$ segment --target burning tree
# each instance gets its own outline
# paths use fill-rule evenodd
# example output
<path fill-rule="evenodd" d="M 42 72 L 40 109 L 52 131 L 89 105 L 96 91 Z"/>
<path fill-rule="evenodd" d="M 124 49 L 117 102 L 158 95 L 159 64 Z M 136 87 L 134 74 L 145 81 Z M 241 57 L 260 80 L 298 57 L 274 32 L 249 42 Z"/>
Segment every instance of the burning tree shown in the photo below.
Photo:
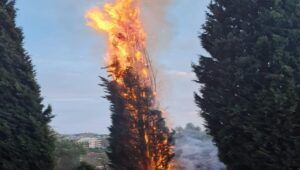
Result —
<path fill-rule="evenodd" d="M 155 77 L 151 68 L 151 63 L 146 52 L 146 35 L 141 24 L 140 19 L 139 0 L 116 0 L 116 4 L 106 4 L 103 10 L 96 8 L 90 9 L 86 15 L 88 21 L 88 25 L 98 31 L 105 31 L 108 35 L 108 45 L 107 70 L 111 79 L 102 78 L 104 86 L 109 94 L 105 97 L 111 102 L 112 120 L 112 125 L 110 129 L 110 151 L 108 154 L 114 169 L 123 170 L 165 170 L 171 168 L 171 160 L 173 156 L 172 143 L 172 135 L 167 127 L 159 109 L 155 90 Z"/>

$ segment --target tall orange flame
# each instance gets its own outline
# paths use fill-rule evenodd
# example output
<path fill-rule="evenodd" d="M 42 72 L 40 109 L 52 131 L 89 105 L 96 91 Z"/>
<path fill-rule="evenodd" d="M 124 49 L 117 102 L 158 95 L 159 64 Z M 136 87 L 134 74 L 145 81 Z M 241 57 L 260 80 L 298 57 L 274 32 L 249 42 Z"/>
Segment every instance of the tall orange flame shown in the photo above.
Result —
<path fill-rule="evenodd" d="M 149 114 L 149 106 L 145 106 L 142 108 L 136 105 L 141 100 L 146 101 L 150 100 L 150 107 L 155 109 L 157 108 L 155 86 L 155 77 L 151 69 L 151 64 L 146 51 L 146 34 L 141 23 L 140 16 L 139 0 L 116 0 L 115 4 L 105 4 L 103 10 L 96 7 L 91 9 L 86 13 L 87 25 L 93 28 L 94 30 L 107 33 L 108 37 L 108 42 L 107 69 L 113 81 L 117 83 L 121 90 L 120 89 L 122 97 L 129 101 L 133 101 L 132 103 L 128 102 L 125 107 L 136 124 L 134 123 L 131 124 L 131 131 L 139 136 L 143 136 L 143 142 L 147 146 L 143 154 L 147 160 L 136 163 L 141 165 L 139 169 L 142 170 L 165 170 L 171 168 L 169 164 L 170 155 L 172 155 L 172 147 L 169 140 L 169 133 L 160 129 L 158 121 L 162 119 L 160 114 Z M 132 88 L 126 87 L 126 72 L 129 68 L 137 79 L 139 88 Z M 141 130 L 136 127 L 140 124 L 136 122 L 141 122 L 144 124 Z M 150 89 L 151 94 L 144 91 L 140 88 L 145 88 Z M 163 138 L 163 142 L 159 140 Z M 133 141 L 131 145 L 135 145 Z"/>
<path fill-rule="evenodd" d="M 117 81 L 118 83 L 123 84 L 122 74 L 128 67 L 132 68 L 134 72 L 138 74 L 142 84 L 146 86 L 154 85 L 154 78 L 152 74 L 149 60 L 145 49 L 146 45 L 146 35 L 143 28 L 140 19 L 139 0 L 118 0 L 114 5 L 110 4 L 105 5 L 103 10 L 96 7 L 92 9 L 87 12 L 86 17 L 88 21 L 87 25 L 98 31 L 105 31 L 108 35 L 109 52 L 108 57 L 109 72 L 112 73 L 113 79 Z"/>

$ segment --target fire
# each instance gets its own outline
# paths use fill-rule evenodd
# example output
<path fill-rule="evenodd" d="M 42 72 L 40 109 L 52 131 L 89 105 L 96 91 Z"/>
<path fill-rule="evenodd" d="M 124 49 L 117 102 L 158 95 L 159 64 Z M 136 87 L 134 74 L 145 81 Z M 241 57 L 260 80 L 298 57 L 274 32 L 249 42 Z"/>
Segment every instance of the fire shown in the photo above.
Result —
<path fill-rule="evenodd" d="M 159 110 L 156 97 L 155 81 L 155 77 L 151 68 L 151 63 L 146 51 L 146 34 L 143 28 L 140 18 L 140 0 L 116 0 L 115 4 L 105 4 L 103 9 L 96 7 L 92 8 L 86 13 L 87 25 L 99 32 L 107 33 L 108 54 L 107 57 L 107 70 L 111 78 L 112 84 L 116 83 L 118 88 L 118 93 L 124 101 L 124 110 L 122 114 L 127 114 L 131 119 L 129 132 L 141 138 L 137 139 L 130 139 L 131 148 L 136 149 L 138 154 L 142 150 L 141 157 L 144 158 L 136 163 L 135 169 L 142 170 L 166 170 L 171 168 L 170 158 L 173 154 L 172 147 L 170 143 L 170 134 L 167 128 L 162 128 L 161 123 L 163 119 Z M 141 143 L 147 147 L 139 148 L 137 143 Z M 130 76 L 134 78 L 129 79 Z"/>
<path fill-rule="evenodd" d="M 103 10 L 96 7 L 88 11 L 86 15 L 87 21 L 88 19 L 87 25 L 98 31 L 108 33 L 108 39 L 109 51 L 107 63 L 110 66 L 108 72 L 112 73 L 113 79 L 117 81 L 118 83 L 123 84 L 124 81 L 121 75 L 127 68 L 131 68 L 139 77 L 142 84 L 146 86 L 152 85 L 154 82 L 151 71 L 150 66 L 145 48 L 146 44 L 146 35 L 143 28 L 141 23 L 140 18 L 139 0 L 117 0 L 116 4 L 106 4 Z"/>

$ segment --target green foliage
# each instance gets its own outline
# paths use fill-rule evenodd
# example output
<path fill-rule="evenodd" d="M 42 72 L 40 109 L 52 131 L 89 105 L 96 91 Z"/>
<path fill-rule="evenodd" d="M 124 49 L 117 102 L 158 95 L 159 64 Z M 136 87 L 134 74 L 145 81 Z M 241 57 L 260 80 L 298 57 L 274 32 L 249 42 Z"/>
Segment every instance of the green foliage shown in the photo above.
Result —
<path fill-rule="evenodd" d="M 300 44 L 300 0 L 213 0 L 209 7 L 209 11 L 203 33 L 200 38 L 203 46 L 209 53 L 210 57 L 201 56 L 199 64 L 192 66 L 198 78 L 197 82 L 202 85 L 201 94 L 195 96 L 197 104 L 202 110 L 201 115 L 205 119 L 209 134 L 213 136 L 215 142 L 219 149 L 220 159 L 227 165 L 228 169 L 238 170 L 257 169 L 269 169 L 276 170 L 300 168 L 300 107 L 299 103 L 300 91 Z"/>
<path fill-rule="evenodd" d="M 148 151 L 151 158 L 155 160 L 160 159 L 158 155 L 162 155 L 162 159 L 165 163 L 160 165 L 160 168 L 167 167 L 173 156 L 170 149 L 172 142 L 172 134 L 167 127 L 160 111 L 152 108 L 153 97 L 151 89 L 147 87 L 141 87 L 138 77 L 132 73 L 131 69 L 128 69 L 123 76 L 125 78 L 124 87 L 119 86 L 115 81 L 109 81 L 103 78 L 101 78 L 108 94 L 106 97 L 111 103 L 112 121 L 112 126 L 110 127 L 109 150 L 107 154 L 111 162 L 111 168 L 118 170 L 138 170 L 142 169 L 147 170 L 149 169 L 149 157 L 147 154 Z M 136 99 L 126 97 L 122 94 L 129 94 L 136 96 Z M 146 143 L 145 134 L 148 134 L 148 143 Z M 138 108 L 137 110 L 133 110 L 132 108 Z"/>
<path fill-rule="evenodd" d="M 48 124 L 52 118 L 50 106 L 43 111 L 42 99 L 40 95 L 40 89 L 35 79 L 35 74 L 29 57 L 23 48 L 23 36 L 20 28 L 16 27 L 15 20 L 16 14 L 14 6 L 14 1 L 0 0 L 0 123 L 0 170 L 13 170 L 20 169 L 24 170 L 41 169 L 45 170 L 52 169 L 53 165 L 52 150 L 53 152 L 53 142 L 54 140 L 49 128 Z"/>
<path fill-rule="evenodd" d="M 58 139 L 55 144 L 55 159 L 56 161 L 54 170 L 73 170 L 77 169 L 80 165 L 80 157 L 81 155 L 85 154 L 85 150 L 83 146 L 74 142 L 74 141 L 62 139 Z"/>
<path fill-rule="evenodd" d="M 95 167 L 85 162 L 81 162 L 79 168 L 78 166 L 77 170 L 95 170 Z"/>

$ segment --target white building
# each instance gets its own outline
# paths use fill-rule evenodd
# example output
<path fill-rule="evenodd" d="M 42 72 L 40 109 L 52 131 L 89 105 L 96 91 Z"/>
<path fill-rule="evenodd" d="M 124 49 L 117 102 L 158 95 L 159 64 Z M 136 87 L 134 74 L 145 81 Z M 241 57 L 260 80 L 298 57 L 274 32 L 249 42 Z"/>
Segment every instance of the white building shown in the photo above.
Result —
<path fill-rule="evenodd" d="M 80 138 L 77 142 L 82 144 L 86 144 L 88 148 L 94 149 L 95 148 L 101 148 L 101 140 L 97 139 L 98 138 L 85 137 L 84 138 Z"/>

